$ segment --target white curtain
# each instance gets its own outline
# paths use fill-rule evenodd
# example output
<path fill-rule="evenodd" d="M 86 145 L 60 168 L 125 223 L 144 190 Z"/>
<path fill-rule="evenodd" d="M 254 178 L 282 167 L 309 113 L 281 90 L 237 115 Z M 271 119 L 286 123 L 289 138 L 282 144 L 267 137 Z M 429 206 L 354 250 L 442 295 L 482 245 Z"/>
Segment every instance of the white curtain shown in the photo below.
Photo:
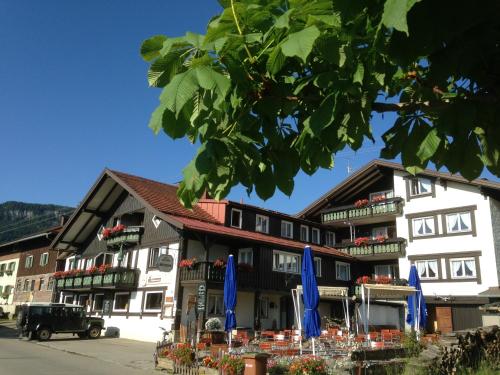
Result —
<path fill-rule="evenodd" d="M 464 266 L 465 276 L 467 276 L 471 277 L 475 276 L 475 261 L 472 259 L 468 259 L 470 260 L 464 260 Z"/>
<path fill-rule="evenodd" d="M 420 194 L 429 193 L 431 190 L 431 183 L 429 180 L 425 179 L 419 179 L 420 187 Z"/>
<path fill-rule="evenodd" d="M 434 222 L 433 218 L 426 218 L 424 219 L 425 223 L 425 234 L 433 233 L 433 220 Z"/>
<path fill-rule="evenodd" d="M 458 214 L 454 214 L 452 215 L 448 215 L 446 216 L 447 222 L 447 227 L 448 232 L 455 232 L 459 230 L 458 223 L 458 219 L 459 215 Z"/>
<path fill-rule="evenodd" d="M 418 273 L 420 277 L 427 277 L 426 270 L 425 262 L 416 262 L 416 265 Z"/>
<path fill-rule="evenodd" d="M 451 262 L 452 270 L 452 275 L 457 277 L 463 276 L 462 263 L 461 261 L 453 261 Z"/>
<path fill-rule="evenodd" d="M 414 229 L 414 233 L 420 235 L 424 234 L 423 229 L 423 220 L 421 219 L 417 219 L 419 220 L 414 220 L 413 223 Z"/>
<path fill-rule="evenodd" d="M 470 213 L 462 213 L 460 214 L 461 228 L 463 230 L 471 230 L 471 218 Z"/>
<path fill-rule="evenodd" d="M 433 260 L 435 261 L 428 261 L 429 273 L 428 277 L 437 277 L 437 261 Z"/>

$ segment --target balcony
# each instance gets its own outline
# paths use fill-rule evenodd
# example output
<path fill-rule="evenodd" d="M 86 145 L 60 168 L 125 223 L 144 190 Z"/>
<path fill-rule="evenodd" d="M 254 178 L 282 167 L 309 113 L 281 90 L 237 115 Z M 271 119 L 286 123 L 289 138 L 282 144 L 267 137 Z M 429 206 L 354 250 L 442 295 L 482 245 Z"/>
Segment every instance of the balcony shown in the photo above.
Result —
<path fill-rule="evenodd" d="M 400 258 L 404 256 L 405 252 L 406 240 L 403 238 L 394 238 L 392 239 L 388 239 L 383 242 L 376 240 L 369 240 L 366 242 L 358 245 L 353 242 L 337 245 L 336 248 L 341 251 L 358 258 L 368 258 L 375 260 Z"/>
<path fill-rule="evenodd" d="M 119 248 L 122 244 L 125 246 L 132 246 L 139 243 L 141 238 L 141 234 L 143 233 L 143 226 L 130 226 L 125 228 L 121 231 L 113 234 L 109 237 L 105 239 L 107 246 L 113 248 Z"/>
<path fill-rule="evenodd" d="M 323 212 L 321 216 L 323 224 L 338 226 L 346 226 L 351 222 L 357 225 L 374 223 L 387 221 L 393 219 L 397 216 L 401 215 L 403 211 L 403 199 L 399 197 L 395 197 L 375 202 L 368 202 L 364 207 L 356 207 L 354 204 L 350 205 L 328 209 Z"/>
<path fill-rule="evenodd" d="M 56 278 L 56 287 L 60 290 L 79 290 L 106 289 L 129 290 L 135 288 L 137 285 L 139 273 L 137 269 L 115 268 L 111 268 L 104 273 L 100 273 L 88 275 L 78 275 Z"/>
<path fill-rule="evenodd" d="M 226 267 L 215 267 L 213 262 L 197 262 L 191 267 L 184 267 L 180 268 L 180 281 L 186 284 L 192 283 L 207 282 L 222 283 L 224 282 Z M 237 265 L 237 281 L 239 287 L 251 287 L 257 285 L 256 280 L 256 271 L 248 266 Z"/>

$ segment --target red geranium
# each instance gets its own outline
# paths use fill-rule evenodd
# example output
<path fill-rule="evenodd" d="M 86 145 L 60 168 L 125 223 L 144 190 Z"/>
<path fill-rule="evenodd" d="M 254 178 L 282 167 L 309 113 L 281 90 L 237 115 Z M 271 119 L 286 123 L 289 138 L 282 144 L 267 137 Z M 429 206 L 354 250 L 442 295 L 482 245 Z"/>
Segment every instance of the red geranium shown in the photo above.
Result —
<path fill-rule="evenodd" d="M 354 240 L 355 247 L 356 246 L 360 246 L 368 244 L 369 240 L 370 240 L 369 237 L 359 237 Z"/>
<path fill-rule="evenodd" d="M 222 268 L 226 266 L 226 261 L 224 259 L 220 258 L 216 260 L 215 261 L 213 264 L 214 267 L 218 268 Z"/>
<path fill-rule="evenodd" d="M 90 275 L 98 272 L 98 267 L 94 266 L 93 266 L 89 268 L 84 272 L 88 275 Z"/>
<path fill-rule="evenodd" d="M 357 285 L 366 284 L 370 283 L 372 281 L 370 277 L 365 275 L 366 276 L 361 276 L 356 279 L 356 283 Z"/>
<path fill-rule="evenodd" d="M 387 238 L 385 237 L 387 236 L 381 235 L 377 235 L 375 238 L 376 241 L 380 243 L 381 243 L 385 242 Z"/>
<path fill-rule="evenodd" d="M 376 196 L 372 198 L 372 202 L 381 202 L 386 200 L 385 196 L 383 195 L 380 195 Z"/>
<path fill-rule="evenodd" d="M 361 200 L 357 200 L 354 204 L 355 207 L 358 208 L 364 207 L 369 204 L 369 200 L 367 199 L 359 199 Z"/>
<path fill-rule="evenodd" d="M 378 284 L 391 284 L 392 282 L 392 278 L 388 276 L 382 275 L 378 275 L 380 276 L 376 276 L 375 281 Z"/>
<path fill-rule="evenodd" d="M 179 262 L 179 267 L 182 268 L 192 268 L 196 263 L 196 258 L 193 258 L 189 259 L 184 259 Z"/>
<path fill-rule="evenodd" d="M 107 269 L 113 268 L 111 264 L 103 264 L 98 267 L 98 271 L 101 273 L 105 273 Z"/>

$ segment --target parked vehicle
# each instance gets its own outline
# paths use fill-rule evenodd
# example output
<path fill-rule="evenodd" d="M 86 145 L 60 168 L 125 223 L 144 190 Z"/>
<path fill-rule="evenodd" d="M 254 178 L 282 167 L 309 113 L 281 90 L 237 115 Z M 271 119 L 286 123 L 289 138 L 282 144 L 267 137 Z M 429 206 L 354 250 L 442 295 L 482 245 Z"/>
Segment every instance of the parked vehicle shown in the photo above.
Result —
<path fill-rule="evenodd" d="M 90 338 L 95 339 L 101 336 L 101 332 L 104 328 L 104 319 L 95 317 L 87 317 L 86 313 L 83 306 L 60 303 L 30 303 L 22 305 L 18 313 L 16 325 L 19 331 L 20 337 L 24 337 L 37 338 L 42 341 L 50 339 L 52 334 L 63 333 L 71 333 L 76 334 L 81 338 Z"/>

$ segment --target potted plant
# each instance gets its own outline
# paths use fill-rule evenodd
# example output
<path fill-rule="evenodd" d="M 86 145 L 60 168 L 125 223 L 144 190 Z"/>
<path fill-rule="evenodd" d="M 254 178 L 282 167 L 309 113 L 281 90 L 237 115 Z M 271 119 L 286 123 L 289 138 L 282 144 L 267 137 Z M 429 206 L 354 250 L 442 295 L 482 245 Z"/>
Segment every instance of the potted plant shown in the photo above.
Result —
<path fill-rule="evenodd" d="M 310 356 L 304 356 L 294 359 L 292 362 L 289 369 L 289 375 L 325 375 L 328 373 L 326 364 L 324 359 L 318 357 Z"/>
<path fill-rule="evenodd" d="M 226 261 L 224 259 L 220 258 L 214 261 L 213 266 L 216 268 L 224 268 L 226 265 Z"/>
<path fill-rule="evenodd" d="M 368 238 L 370 237 L 359 237 L 354 240 L 354 245 L 357 246 L 363 246 L 368 244 L 370 239 Z"/>
<path fill-rule="evenodd" d="M 356 201 L 355 200 L 354 206 L 357 208 L 362 208 L 368 205 L 369 204 L 369 200 L 367 199 L 360 199 Z"/>
<path fill-rule="evenodd" d="M 215 317 L 208 319 L 205 324 L 205 330 L 209 332 L 210 333 L 211 343 L 214 344 L 220 344 L 224 343 L 225 334 L 222 330 L 223 326 L 222 327 L 222 323 L 219 318 Z"/>
<path fill-rule="evenodd" d="M 185 268 L 192 269 L 195 265 L 197 260 L 193 257 L 194 258 L 186 259 L 182 259 L 179 263 L 179 268 Z"/>
<path fill-rule="evenodd" d="M 220 366 L 222 370 L 224 375 L 242 375 L 245 368 L 245 364 L 244 360 L 240 357 L 233 355 L 229 355 L 225 354 L 220 361 Z"/>
<path fill-rule="evenodd" d="M 188 346 L 179 346 L 172 350 L 172 357 L 177 364 L 179 365 L 186 366 L 190 366 L 193 364 L 194 354 L 193 350 Z"/>
<path fill-rule="evenodd" d="M 218 375 L 219 373 L 219 361 L 209 356 L 207 356 L 203 358 L 202 362 L 202 366 L 199 367 L 199 374 L 202 375 Z"/>

